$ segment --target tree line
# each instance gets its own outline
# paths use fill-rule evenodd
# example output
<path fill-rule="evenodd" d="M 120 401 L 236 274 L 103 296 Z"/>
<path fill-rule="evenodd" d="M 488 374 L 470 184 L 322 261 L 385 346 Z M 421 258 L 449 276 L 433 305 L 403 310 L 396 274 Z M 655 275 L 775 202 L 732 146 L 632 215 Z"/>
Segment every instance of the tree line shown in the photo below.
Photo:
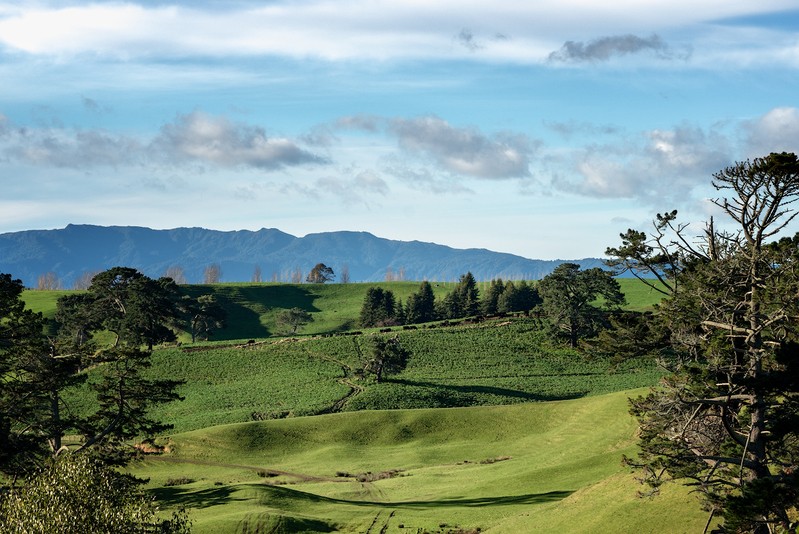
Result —
<path fill-rule="evenodd" d="M 360 324 L 364 327 L 380 327 L 501 314 L 534 311 L 544 317 L 550 331 L 554 336 L 567 339 L 572 346 L 576 347 L 580 339 L 593 336 L 608 324 L 608 310 L 617 310 L 625 301 L 619 285 L 610 272 L 597 268 L 582 270 L 578 264 L 564 262 L 536 285 L 523 281 L 492 280 L 482 297 L 473 276 L 470 272 L 461 276 L 455 288 L 440 299 L 436 299 L 431 284 L 425 280 L 404 304 L 389 290 L 374 286 L 368 289 L 360 311 Z"/>

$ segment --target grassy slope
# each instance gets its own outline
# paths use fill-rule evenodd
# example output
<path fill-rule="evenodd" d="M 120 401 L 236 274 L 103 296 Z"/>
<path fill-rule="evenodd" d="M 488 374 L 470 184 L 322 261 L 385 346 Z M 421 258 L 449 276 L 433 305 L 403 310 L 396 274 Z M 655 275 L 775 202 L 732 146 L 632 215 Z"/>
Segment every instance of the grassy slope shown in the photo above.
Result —
<path fill-rule="evenodd" d="M 239 349 L 216 347 L 206 352 L 185 353 L 177 349 L 156 351 L 153 372 L 189 380 L 182 392 L 188 400 L 159 408 L 156 416 L 176 423 L 176 431 L 197 430 L 173 436 L 172 458 L 208 463 L 199 465 L 152 460 L 137 468 L 137 474 L 152 478 L 151 486 L 166 502 L 191 506 L 197 532 L 273 531 L 278 532 L 370 531 L 415 532 L 420 528 L 436 532 L 457 526 L 489 528 L 493 532 L 699 531 L 705 518 L 681 490 L 652 502 L 635 499 L 635 482 L 619 465 L 620 454 L 634 452 L 634 423 L 627 414 L 623 394 L 597 394 L 654 383 L 657 371 L 636 363 L 624 369 L 611 369 L 606 363 L 586 360 L 569 351 L 542 346 L 530 322 L 521 321 L 504 327 L 425 330 L 398 333 L 415 354 L 408 369 L 387 384 L 359 383 L 365 391 L 349 399 L 344 409 L 471 405 L 475 407 L 444 410 L 368 411 L 209 427 L 284 412 L 296 415 L 322 412 L 351 391 L 343 377 L 357 364 L 357 343 L 364 349 L 366 336 L 311 339 Z M 311 311 L 316 319 L 303 334 L 349 329 L 357 316 L 366 290 L 376 284 L 324 285 L 224 284 L 210 287 L 190 286 L 189 291 L 213 290 L 228 309 L 231 325 L 222 339 L 260 339 L 276 333 L 274 318 L 280 309 L 298 306 Z M 659 295 L 631 280 L 621 280 L 631 309 L 645 309 L 659 300 Z M 364 483 L 334 475 L 338 471 L 350 473 L 377 472 L 402 469 L 401 477 Z M 25 292 L 29 306 L 48 315 L 53 312 L 56 292 Z M 418 282 L 378 284 L 404 299 L 418 288 Z M 184 476 L 196 480 L 188 485 L 164 487 L 166 480 Z M 299 474 L 261 477 L 257 469 L 274 469 Z M 564 399 L 584 395 L 591 397 L 567 401 L 521 404 L 531 400 Z M 433 288 L 442 296 L 452 286 L 440 283 Z M 495 463 L 479 463 L 497 457 L 511 457 Z M 500 403 L 514 406 L 478 406 Z"/>
<path fill-rule="evenodd" d="M 178 431 L 193 430 L 217 424 L 243 422 L 282 415 L 309 415 L 325 412 L 338 404 L 340 410 L 387 409 L 492 405 L 573 398 L 600 394 L 654 384 L 662 372 L 649 361 L 630 361 L 619 367 L 603 359 L 590 359 L 570 349 L 550 345 L 533 319 L 518 318 L 511 321 L 487 322 L 479 325 L 393 332 L 412 353 L 406 369 L 379 384 L 370 379 L 357 379 L 355 372 L 361 365 L 359 353 L 369 352 L 371 335 L 304 338 L 225 348 L 216 348 L 188 353 L 180 348 L 155 351 L 152 372 L 155 376 L 182 377 L 188 382 L 180 389 L 185 401 L 156 408 L 153 413 L 159 419 L 172 422 Z"/>
<path fill-rule="evenodd" d="M 196 532 L 266 531 L 281 524 L 288 531 L 329 532 L 395 532 L 440 531 L 440 526 L 483 529 L 492 532 L 674 532 L 701 531 L 705 518 L 691 498 L 675 487 L 653 502 L 636 499 L 637 484 L 619 463 L 620 455 L 634 452 L 635 423 L 626 412 L 626 393 L 617 393 L 584 399 L 493 407 L 358 412 L 221 426 L 172 436 L 170 454 L 143 462 L 134 472 L 151 478 L 150 487 L 169 504 L 191 506 Z M 378 473 L 399 470 L 395 478 L 362 482 L 339 474 Z M 193 482 L 164 488 L 165 481 L 183 476 Z M 275 476 L 259 477 L 258 470 L 272 470 Z M 180 460 L 203 463 L 175 463 Z"/>
<path fill-rule="evenodd" d="M 357 322 L 366 292 L 371 286 L 391 290 L 403 304 L 410 295 L 418 290 L 420 282 L 386 282 L 381 283 L 333 284 L 250 284 L 234 283 L 205 286 L 201 285 L 183 286 L 184 291 L 195 296 L 212 292 L 228 312 L 228 327 L 214 335 L 215 340 L 257 339 L 280 335 L 280 328 L 276 321 L 277 315 L 284 309 L 298 307 L 310 312 L 315 320 L 302 329 L 303 335 L 343 331 L 358 328 Z M 648 308 L 660 300 L 661 295 L 635 279 L 618 279 L 627 298 L 629 309 L 640 310 Z M 69 291 L 42 291 L 28 290 L 22 295 L 29 307 L 52 318 L 57 298 Z M 432 284 L 436 297 L 441 298 L 454 287 L 454 283 L 437 282 Z M 482 282 L 477 285 L 482 293 L 487 289 L 488 283 Z M 188 333 L 181 337 L 184 342 L 189 340 Z"/>

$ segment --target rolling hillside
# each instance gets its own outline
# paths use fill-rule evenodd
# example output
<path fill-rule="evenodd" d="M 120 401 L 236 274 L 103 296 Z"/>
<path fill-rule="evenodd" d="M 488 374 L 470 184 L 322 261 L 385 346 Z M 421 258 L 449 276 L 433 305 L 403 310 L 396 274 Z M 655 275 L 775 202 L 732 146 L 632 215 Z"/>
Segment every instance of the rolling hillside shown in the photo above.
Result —
<path fill-rule="evenodd" d="M 619 362 L 589 356 L 549 342 L 534 317 L 510 317 L 454 326 L 354 333 L 350 329 L 369 284 L 221 284 L 184 287 L 187 292 L 213 292 L 232 316 L 231 328 L 218 341 L 158 348 L 148 375 L 187 380 L 179 390 L 186 400 L 154 408 L 154 417 L 175 424 L 174 431 L 155 440 L 164 450 L 132 466 L 133 473 L 150 480 L 148 488 L 166 508 L 186 506 L 197 533 L 271 532 L 422 533 L 456 534 L 538 532 L 700 532 L 707 518 L 685 488 L 668 486 L 657 499 L 638 499 L 639 484 L 620 462 L 621 454 L 635 454 L 635 423 L 627 412 L 627 398 L 656 383 L 662 372 L 651 360 Z M 397 335 L 412 354 L 406 368 L 381 384 L 359 374 L 361 359 L 374 335 Z M 296 306 L 309 310 L 317 318 L 301 336 L 275 337 L 275 311 Z M 660 299 L 636 280 L 623 280 L 630 308 L 645 309 Z M 51 315 L 59 291 L 27 291 L 24 298 L 31 308 Z M 396 282 L 379 284 L 403 296 L 416 290 L 418 283 Z M 74 406 L 83 406 L 93 393 L 87 383 L 68 400 Z M 452 288 L 449 282 L 434 285 L 439 297 Z"/>
<path fill-rule="evenodd" d="M 133 473 L 148 478 L 154 494 L 170 506 L 188 506 L 197 534 L 249 532 L 450 533 L 654 533 L 701 532 L 707 518 L 686 488 L 667 485 L 657 499 L 638 499 L 639 484 L 620 463 L 620 456 L 635 452 L 635 423 L 626 412 L 627 392 L 567 401 L 488 407 L 359 412 L 220 426 L 174 435 L 162 441 L 169 451 L 136 464 Z"/>

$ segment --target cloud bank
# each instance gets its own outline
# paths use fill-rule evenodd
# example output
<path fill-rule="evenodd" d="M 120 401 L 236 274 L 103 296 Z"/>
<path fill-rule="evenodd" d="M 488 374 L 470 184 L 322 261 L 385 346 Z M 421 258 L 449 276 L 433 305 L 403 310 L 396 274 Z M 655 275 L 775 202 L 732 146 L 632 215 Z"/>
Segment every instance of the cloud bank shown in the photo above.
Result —
<path fill-rule="evenodd" d="M 234 122 L 223 116 L 215 116 L 200 112 L 179 115 L 171 122 L 164 124 L 158 134 L 148 141 L 100 129 L 32 128 L 18 128 L 13 126 L 8 119 L 0 114 L 0 153 L 7 160 L 17 163 L 42 166 L 88 169 L 102 167 L 200 164 L 222 167 L 241 167 L 273 172 L 285 167 L 326 164 L 328 159 L 301 148 L 295 141 L 285 138 L 269 138 L 262 127 Z"/>
<path fill-rule="evenodd" d="M 328 132 L 324 156 L 311 151 L 296 140 L 268 135 L 263 127 L 199 111 L 177 115 L 150 138 L 138 138 L 101 129 L 71 129 L 60 127 L 20 128 L 0 113 L 0 159 L 7 164 L 70 169 L 83 172 L 104 168 L 193 170 L 196 166 L 246 173 L 257 183 L 259 174 L 297 168 L 297 176 L 280 178 L 279 182 L 303 195 L 336 197 L 345 203 L 366 203 L 364 197 L 387 197 L 392 191 L 392 178 L 412 189 L 425 189 L 442 194 L 471 193 L 493 181 L 515 179 L 521 189 L 543 196 L 562 193 L 591 198 L 635 199 L 647 205 L 673 204 L 687 200 L 697 188 L 708 185 L 711 174 L 739 160 L 765 155 L 773 150 L 799 152 L 799 108 L 777 107 L 760 116 L 704 128 L 688 123 L 633 133 L 605 126 L 592 126 L 588 122 L 547 125 L 570 136 L 576 130 L 601 131 L 603 143 L 569 145 L 546 144 L 520 132 L 486 133 L 475 127 L 457 126 L 437 116 L 387 118 L 373 115 L 346 116 L 318 128 Z M 380 153 L 363 159 L 363 138 Z M 164 189 L 162 183 L 148 180 L 149 187 Z M 167 175 L 163 180 L 183 179 Z"/>
<path fill-rule="evenodd" d="M 312 0 L 301 2 L 278 0 L 266 3 L 246 2 L 173 2 L 168 5 L 148 2 L 104 2 L 84 3 L 39 2 L 0 6 L 0 51 L 65 58 L 102 58 L 126 61 L 145 58 L 230 57 L 276 56 L 332 60 L 418 58 L 459 58 L 476 57 L 489 61 L 533 62 L 556 61 L 604 61 L 610 57 L 647 50 L 665 58 L 674 54 L 659 36 L 688 27 L 712 33 L 714 25 L 707 21 L 722 20 L 791 8 L 788 0 L 761 0 L 756 6 L 741 2 L 692 1 L 680 0 L 630 3 L 613 1 L 599 3 L 575 0 L 532 2 L 497 0 L 489 3 L 446 0 L 425 3 L 394 0 Z M 744 28 L 726 25 L 725 30 L 742 51 L 753 49 Z M 585 35 L 612 35 L 586 42 L 563 40 L 577 27 Z M 655 34 L 651 37 L 637 37 L 642 27 Z M 478 40 L 477 35 L 494 36 Z"/>

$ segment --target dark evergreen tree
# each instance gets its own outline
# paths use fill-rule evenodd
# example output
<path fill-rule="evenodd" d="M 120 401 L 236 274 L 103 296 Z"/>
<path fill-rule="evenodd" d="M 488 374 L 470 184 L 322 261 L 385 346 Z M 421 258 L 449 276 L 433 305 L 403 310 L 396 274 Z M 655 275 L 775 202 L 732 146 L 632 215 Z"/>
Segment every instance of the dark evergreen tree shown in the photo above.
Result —
<path fill-rule="evenodd" d="M 799 329 L 795 323 L 799 313 L 799 257 L 789 241 L 767 245 L 797 215 L 790 206 L 799 199 L 799 161 L 795 155 L 782 153 L 736 164 L 714 175 L 713 186 L 724 196 L 713 201 L 738 226 L 737 234 L 717 232 L 710 221 L 697 246 L 684 225 L 675 227 L 678 237 L 663 241 L 660 227 L 645 245 L 652 247 L 651 256 L 679 258 L 666 280 L 672 290 L 655 315 L 669 331 L 671 348 L 679 355 L 673 373 L 646 397 L 633 400 L 632 410 L 641 425 L 641 454 L 629 463 L 640 467 L 654 490 L 667 478 L 686 481 L 704 495 L 707 510 L 724 518 L 720 532 L 786 532 L 796 527 L 790 511 L 799 506 L 799 444 Z M 632 251 L 620 246 L 618 262 L 641 262 L 641 245 Z"/>
<path fill-rule="evenodd" d="M 505 313 L 518 312 L 528 312 L 543 302 L 539 295 L 538 290 L 526 281 L 521 281 L 515 282 L 509 281 L 505 286 L 497 302 L 497 311 Z"/>
<path fill-rule="evenodd" d="M 91 299 L 88 305 L 93 311 L 87 315 L 100 318 L 102 328 L 116 334 L 115 346 L 123 343 L 133 346 L 147 345 L 151 350 L 155 343 L 174 340 L 175 336 L 173 328 L 180 324 L 181 313 L 178 305 L 180 298 L 178 287 L 170 277 L 153 280 L 134 269 L 125 267 L 116 267 L 95 275 L 88 290 Z"/>
<path fill-rule="evenodd" d="M 392 291 L 383 289 L 378 287 L 372 287 L 367 290 L 361 310 L 360 317 L 360 324 L 364 327 L 384 326 L 398 324 L 397 313 L 397 304 L 396 299 Z"/>
<path fill-rule="evenodd" d="M 59 336 L 66 343 L 79 347 L 91 341 L 93 332 L 101 328 L 103 318 L 100 310 L 92 305 L 95 296 L 87 293 L 66 294 L 58 299 L 55 317 Z"/>
<path fill-rule="evenodd" d="M 45 451 L 42 416 L 45 409 L 46 388 L 32 380 L 33 376 L 21 370 L 23 362 L 44 350 L 45 344 L 42 333 L 43 321 L 42 316 L 25 309 L 21 296 L 24 287 L 21 280 L 14 279 L 8 274 L 0 274 L 0 470 L 13 476 L 26 472 L 31 466 L 34 460 Z"/>
<path fill-rule="evenodd" d="M 100 364 L 99 374 L 92 378 L 91 387 L 96 391 L 98 408 L 94 414 L 78 425 L 85 438 L 78 451 L 92 447 L 111 463 L 123 464 L 134 453 L 125 446 L 125 441 L 138 436 L 152 436 L 171 429 L 172 425 L 158 421 L 149 416 L 148 410 L 151 406 L 183 399 L 175 390 L 184 381 L 167 379 L 153 379 L 146 376 L 145 370 L 151 366 L 151 352 L 131 347 L 115 347 L 101 353 L 95 362 Z"/>
<path fill-rule="evenodd" d="M 461 276 L 457 285 L 440 303 L 439 311 L 440 315 L 448 319 L 459 318 L 478 315 L 480 311 L 480 306 L 479 293 L 476 282 L 471 272 L 468 272 Z"/>
<path fill-rule="evenodd" d="M 598 268 L 594 268 L 582 271 L 579 265 L 572 263 L 563 263 L 557 267 L 539 283 L 538 289 L 543 300 L 543 310 L 556 335 L 566 337 L 572 346 L 576 347 L 580 338 L 593 336 L 606 319 L 601 309 L 613 309 L 624 303 L 624 297 L 617 282 L 610 273 Z M 601 305 L 594 304 L 599 298 L 603 299 Z"/>
<path fill-rule="evenodd" d="M 25 473 L 46 456 L 61 454 L 63 434 L 77 428 L 85 437 L 75 448 L 102 453 L 105 458 L 118 463 L 130 456 L 132 449 L 123 442 L 134 436 L 161 431 L 169 427 L 147 417 L 147 409 L 154 404 L 176 399 L 178 381 L 149 379 L 142 373 L 150 364 L 150 352 L 139 350 L 142 343 L 149 344 L 166 336 L 161 332 L 168 327 L 156 321 L 172 321 L 176 314 L 171 289 L 173 282 L 152 281 L 130 269 L 115 268 L 105 276 L 98 275 L 88 294 L 67 296 L 58 306 L 58 335 L 44 335 L 54 329 L 47 326 L 41 315 L 25 310 L 20 297 L 22 286 L 8 275 L 0 275 L 0 446 L 0 470 L 13 475 Z M 85 418 L 77 418 L 77 411 L 65 405 L 64 392 L 85 379 L 87 375 L 78 371 L 88 367 L 94 368 L 92 387 L 97 391 L 96 412 Z M 91 332 L 108 328 L 114 331 L 116 339 L 113 347 L 99 347 L 91 343 Z"/>
<path fill-rule="evenodd" d="M 214 295 L 202 295 L 194 299 L 188 296 L 184 296 L 180 302 L 180 306 L 188 319 L 189 328 L 192 342 L 195 342 L 198 337 L 207 340 L 217 329 L 224 328 L 226 323 L 226 313 L 224 308 L 220 306 Z"/>
<path fill-rule="evenodd" d="M 415 324 L 429 322 L 436 319 L 435 304 L 435 299 L 432 286 L 428 281 L 423 281 L 420 286 L 417 292 L 411 295 L 408 299 L 405 311 L 405 322 L 409 324 Z"/>
<path fill-rule="evenodd" d="M 481 303 L 481 312 L 485 315 L 492 315 L 499 312 L 499 301 L 501 296 L 505 290 L 506 286 L 502 279 L 497 279 L 491 280 L 487 291 L 483 296 Z"/>

